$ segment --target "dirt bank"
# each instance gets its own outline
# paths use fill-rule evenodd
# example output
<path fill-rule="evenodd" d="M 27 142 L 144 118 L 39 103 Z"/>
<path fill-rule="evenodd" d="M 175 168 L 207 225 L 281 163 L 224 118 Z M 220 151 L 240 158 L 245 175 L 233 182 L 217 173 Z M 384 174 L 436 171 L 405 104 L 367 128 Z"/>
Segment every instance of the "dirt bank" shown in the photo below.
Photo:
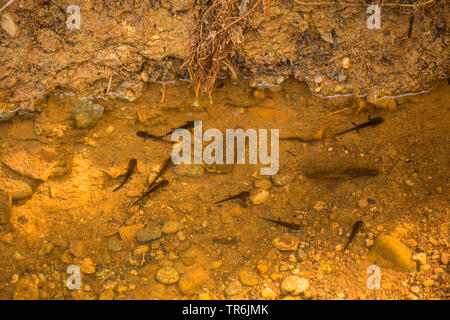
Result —
<path fill-rule="evenodd" d="M 355 6 L 339 0 L 325 5 L 306 4 L 311 1 L 211 1 L 177 0 L 161 1 L 61 0 L 45 1 L 17 0 L 3 11 L 18 27 L 14 35 L 0 28 L 0 110 L 10 110 L 21 106 L 30 110 L 58 86 L 77 92 L 90 93 L 131 87 L 133 92 L 141 90 L 145 83 L 191 77 L 195 79 L 202 70 L 217 70 L 209 77 L 243 74 L 254 76 L 256 81 L 279 82 L 290 76 L 305 82 L 314 92 L 326 95 L 354 92 L 380 95 L 428 89 L 434 80 L 448 78 L 448 4 L 444 1 L 394 1 L 398 6 L 381 6 L 381 29 L 368 29 L 366 21 L 369 16 L 366 1 L 355 1 Z M 75 4 L 81 8 L 81 28 L 69 30 L 66 25 L 69 15 L 66 11 L 69 6 Z M 192 59 L 193 51 L 206 54 Z M 209 48 L 216 49 L 208 54 Z"/>

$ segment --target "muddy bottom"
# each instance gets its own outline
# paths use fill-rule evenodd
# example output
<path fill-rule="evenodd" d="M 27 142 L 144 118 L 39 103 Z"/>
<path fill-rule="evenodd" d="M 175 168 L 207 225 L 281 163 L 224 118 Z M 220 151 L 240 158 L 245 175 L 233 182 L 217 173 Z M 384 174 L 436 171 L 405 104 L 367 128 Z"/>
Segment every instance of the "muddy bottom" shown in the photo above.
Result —
<path fill-rule="evenodd" d="M 149 86 L 139 99 L 129 103 L 109 94 L 105 97 L 81 97 L 62 91 L 56 92 L 32 114 L 20 114 L 0 123 L 0 197 L 0 299 L 386 299 L 448 299 L 449 163 L 449 92 L 447 83 L 437 83 L 431 92 L 387 99 L 383 102 L 368 103 L 362 98 L 351 96 L 328 98 L 311 94 L 305 84 L 291 80 L 269 88 L 249 89 L 248 79 L 237 82 L 227 79 L 220 81 L 211 98 L 197 101 L 184 81 Z M 273 176 L 260 176 L 260 169 L 268 166 L 260 163 L 225 165 L 174 165 L 160 176 L 169 183 L 133 205 L 143 195 L 171 153 L 172 143 L 137 136 L 137 130 L 159 136 L 192 120 L 202 121 L 203 131 L 216 127 L 225 135 L 226 129 L 279 129 L 279 171 Z M 92 128 L 82 128 L 74 119 L 82 98 L 101 106 L 103 112 Z M 382 123 L 341 134 L 335 134 L 377 117 L 383 117 Z M 69 289 L 66 283 L 78 284 L 66 270 L 80 267 L 80 289 Z M 378 286 L 370 285 L 368 266 L 380 266 Z M 125 178 L 130 159 L 137 159 L 136 170 L 121 188 L 113 192 Z M 245 191 L 250 191 L 250 198 L 214 203 Z M 378 240 L 383 237 L 393 242 L 383 249 L 384 242 Z"/>

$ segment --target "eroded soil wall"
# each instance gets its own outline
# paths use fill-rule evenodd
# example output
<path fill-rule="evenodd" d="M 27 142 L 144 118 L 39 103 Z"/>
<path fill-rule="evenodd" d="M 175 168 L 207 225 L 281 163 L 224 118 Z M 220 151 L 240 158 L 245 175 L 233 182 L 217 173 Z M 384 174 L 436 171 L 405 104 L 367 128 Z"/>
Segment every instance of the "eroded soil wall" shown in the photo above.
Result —
<path fill-rule="evenodd" d="M 326 95 L 354 92 L 381 95 L 428 89 L 434 80 L 448 78 L 448 33 L 446 28 L 448 17 L 448 4 L 444 1 L 409 2 L 394 6 L 385 5 L 381 7 L 381 29 L 367 29 L 367 3 L 355 0 L 356 6 L 341 1 L 331 2 L 326 5 L 315 5 L 295 0 L 236 1 L 237 15 L 230 22 L 241 19 L 231 27 L 229 39 L 239 55 L 237 62 L 241 73 L 248 73 L 261 78 L 261 74 L 277 75 L 278 77 L 262 77 L 264 81 L 281 82 L 287 75 L 306 82 L 314 92 Z M 0 13 L 9 15 L 17 26 L 18 32 L 13 36 L 0 29 L 0 103 L 4 111 L 16 108 L 19 101 L 24 108 L 31 109 L 57 87 L 63 87 L 78 92 L 85 92 L 100 80 L 105 91 L 110 78 L 113 86 L 125 79 L 141 87 L 145 82 L 166 81 L 179 77 L 190 78 L 188 70 L 182 67 L 195 43 L 199 20 L 212 3 L 192 0 L 144 1 L 127 1 L 59 0 L 47 1 L 17 0 Z M 66 11 L 70 5 L 78 5 L 81 10 L 81 28 L 69 30 L 66 24 L 69 15 Z M 224 64 L 223 76 L 231 73 Z"/>

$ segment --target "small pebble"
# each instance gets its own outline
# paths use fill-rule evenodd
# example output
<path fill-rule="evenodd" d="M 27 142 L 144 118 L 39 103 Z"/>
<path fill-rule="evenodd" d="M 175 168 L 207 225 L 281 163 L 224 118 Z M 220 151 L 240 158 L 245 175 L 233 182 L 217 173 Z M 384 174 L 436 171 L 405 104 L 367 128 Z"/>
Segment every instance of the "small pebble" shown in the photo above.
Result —
<path fill-rule="evenodd" d="M 273 289 L 269 287 L 266 287 L 261 290 L 261 295 L 264 299 L 271 300 L 275 299 L 279 296 L 278 295 Z"/>
<path fill-rule="evenodd" d="M 406 181 L 405 179 L 405 184 L 411 187 L 415 185 L 415 183 L 408 179 Z"/>
<path fill-rule="evenodd" d="M 254 93 L 254 97 L 258 99 L 264 99 L 265 97 L 264 91 L 262 90 L 255 90 Z"/>
<path fill-rule="evenodd" d="M 76 260 L 76 263 L 80 265 L 80 270 L 85 274 L 93 274 L 96 272 L 96 268 L 94 263 L 93 262 L 90 258 L 86 258 L 82 260 L 77 262 Z"/>
<path fill-rule="evenodd" d="M 234 280 L 226 287 L 225 292 L 225 294 L 228 296 L 233 296 L 238 294 L 242 292 L 243 287 L 240 281 L 236 280 Z"/>
<path fill-rule="evenodd" d="M 186 237 L 183 231 L 178 231 L 176 235 L 177 239 L 181 241 L 183 241 L 187 238 Z"/>
<path fill-rule="evenodd" d="M 410 291 L 416 294 L 420 293 L 420 287 L 418 286 L 413 286 L 409 289 L 412 290 Z"/>
<path fill-rule="evenodd" d="M 156 280 L 164 284 L 173 284 L 179 281 L 179 274 L 176 270 L 175 268 L 166 266 L 168 267 L 161 267 L 156 273 Z"/>
<path fill-rule="evenodd" d="M 4 13 L 1 17 L 0 15 L 0 25 L 3 30 L 10 36 L 12 37 L 16 37 L 18 35 L 19 31 L 19 30 L 12 16 L 8 13 Z"/>
<path fill-rule="evenodd" d="M 258 264 L 257 267 L 258 272 L 261 274 L 263 274 L 267 272 L 269 268 L 270 267 L 266 264 Z"/>
<path fill-rule="evenodd" d="M 185 265 L 190 266 L 196 263 L 197 261 L 197 254 L 195 250 L 196 249 L 190 248 L 180 253 L 180 256 L 181 260 Z"/>
<path fill-rule="evenodd" d="M 350 67 L 350 59 L 348 57 L 344 57 L 346 58 L 343 58 L 341 62 L 341 66 L 345 69 L 349 69 Z"/>
<path fill-rule="evenodd" d="M 139 230 L 136 235 L 136 240 L 141 243 L 144 243 L 156 240 L 160 238 L 162 234 L 160 228 L 159 228 L 155 226 L 148 226 L 144 228 Z"/>
<path fill-rule="evenodd" d="M 112 252 L 118 252 L 122 250 L 122 247 L 120 238 L 116 236 L 113 236 L 108 239 L 108 249 Z"/>
<path fill-rule="evenodd" d="M 309 283 L 308 279 L 299 277 L 299 276 L 292 275 L 285 278 L 281 284 L 281 290 L 287 293 L 291 293 L 294 295 L 298 295 L 302 293 L 308 289 L 309 287 Z"/>
<path fill-rule="evenodd" d="M 239 279 L 241 282 L 243 284 L 247 286 L 254 286 L 258 284 L 259 283 L 259 279 L 257 275 L 253 272 L 249 270 L 244 269 L 239 272 Z"/>
<path fill-rule="evenodd" d="M 169 221 L 165 222 L 161 229 L 161 232 L 165 234 L 171 234 L 176 233 L 182 229 L 183 227 L 183 226 L 180 222 L 176 221 Z"/>
<path fill-rule="evenodd" d="M 303 262 L 307 260 L 308 259 L 308 255 L 307 254 L 303 249 L 299 248 L 297 251 L 297 258 L 299 262 Z"/>
<path fill-rule="evenodd" d="M 76 123 L 76 127 L 80 129 L 92 128 L 99 121 L 102 116 L 104 111 L 103 107 L 88 100 L 84 100 L 79 102 L 74 109 L 74 118 Z"/>
<path fill-rule="evenodd" d="M 320 73 L 316 73 L 314 76 L 314 82 L 318 84 L 322 82 L 323 81 L 323 77 Z"/>
<path fill-rule="evenodd" d="M 365 199 L 362 199 L 358 200 L 358 206 L 361 208 L 366 208 L 368 205 L 368 201 Z"/>
<path fill-rule="evenodd" d="M 13 284 L 17 283 L 19 279 L 19 275 L 17 274 L 13 274 L 11 278 L 10 283 Z"/>
<path fill-rule="evenodd" d="M 254 194 L 250 197 L 251 202 L 255 205 L 259 205 L 263 203 L 269 199 L 270 195 L 270 193 L 266 190 L 260 189 Z"/>
<path fill-rule="evenodd" d="M 287 185 L 292 182 L 293 178 L 292 175 L 284 174 L 275 174 L 277 175 L 272 175 L 271 178 L 272 183 L 274 186 L 281 187 Z"/>
<path fill-rule="evenodd" d="M 447 252 L 443 251 L 441 254 L 440 258 L 442 263 L 442 264 L 447 265 L 448 263 L 448 258 L 449 254 Z"/>
<path fill-rule="evenodd" d="M 425 253 L 423 252 L 415 254 L 412 257 L 412 259 L 419 262 L 421 266 L 422 265 L 425 265 L 426 263 L 427 258 Z"/>
<path fill-rule="evenodd" d="M 316 211 L 320 211 L 324 209 L 325 207 L 325 202 L 323 201 L 319 201 L 315 204 L 314 208 Z"/>
<path fill-rule="evenodd" d="M 24 260 L 26 259 L 22 254 L 17 251 L 15 251 L 13 255 L 13 258 L 18 261 Z"/>

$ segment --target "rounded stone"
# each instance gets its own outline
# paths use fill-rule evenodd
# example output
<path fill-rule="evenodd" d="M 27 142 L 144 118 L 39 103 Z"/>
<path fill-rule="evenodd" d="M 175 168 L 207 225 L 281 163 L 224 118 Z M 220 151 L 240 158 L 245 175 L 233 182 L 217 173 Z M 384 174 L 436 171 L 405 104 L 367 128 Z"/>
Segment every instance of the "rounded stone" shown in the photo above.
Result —
<path fill-rule="evenodd" d="M 178 282 L 179 278 L 179 274 L 176 270 L 175 268 L 166 266 L 167 267 L 161 267 L 156 273 L 156 280 L 164 284 L 173 284 Z"/>
<path fill-rule="evenodd" d="M 79 102 L 74 109 L 74 118 L 76 123 L 76 127 L 80 129 L 90 128 L 94 127 L 97 122 L 99 121 L 102 116 L 104 111 L 103 107 L 88 100 Z"/>
<path fill-rule="evenodd" d="M 186 296 L 190 296 L 196 293 L 199 288 L 208 280 L 209 274 L 207 270 L 200 268 L 187 272 L 182 275 L 178 284 L 181 293 Z"/>
<path fill-rule="evenodd" d="M 348 57 L 344 57 L 341 62 L 341 66 L 345 69 L 349 69 L 350 67 L 350 59 Z"/>
<path fill-rule="evenodd" d="M 180 254 L 181 261 L 186 265 L 189 266 L 195 264 L 197 261 L 197 255 L 195 249 L 191 248 L 184 251 Z"/>
<path fill-rule="evenodd" d="M 358 206 L 361 208 L 366 208 L 368 205 L 368 201 L 365 199 L 362 199 L 358 200 Z"/>
<path fill-rule="evenodd" d="M 241 293 L 243 288 L 241 282 L 237 280 L 233 280 L 226 288 L 225 290 L 225 294 L 228 296 L 233 296 L 238 294 Z"/>
<path fill-rule="evenodd" d="M 117 236 L 113 236 L 108 239 L 108 249 L 112 252 L 118 252 L 122 250 L 122 247 L 120 238 Z"/>
<path fill-rule="evenodd" d="M 176 175 L 181 176 L 195 178 L 199 177 L 203 175 L 204 171 L 203 167 L 201 165 L 189 164 L 179 164 L 181 165 L 176 165 L 173 170 Z"/>
<path fill-rule="evenodd" d="M 412 251 L 396 238 L 388 235 L 381 234 L 375 241 L 368 254 L 368 259 L 381 267 L 389 268 L 393 269 L 397 271 L 407 272 L 415 268 L 416 264 L 412 259 Z"/>
<path fill-rule="evenodd" d="M 297 251 L 297 258 L 299 262 L 302 262 L 307 260 L 308 259 L 308 255 L 307 254 L 303 249 L 299 248 Z"/>
<path fill-rule="evenodd" d="M 254 194 L 250 197 L 251 202 L 255 205 L 259 205 L 263 203 L 269 199 L 270 195 L 270 193 L 266 190 L 260 189 L 262 190 L 259 190 Z"/>
<path fill-rule="evenodd" d="M 156 240 L 160 238 L 162 234 L 160 228 L 154 226 L 150 226 L 142 229 L 137 232 L 136 237 L 137 241 L 141 243 L 144 243 Z"/>
<path fill-rule="evenodd" d="M 265 288 L 261 290 L 261 295 L 264 299 L 271 300 L 276 299 L 278 297 L 278 293 L 274 291 L 271 287 L 265 287 Z"/>
<path fill-rule="evenodd" d="M 183 226 L 180 222 L 176 221 L 169 221 L 165 222 L 161 229 L 162 233 L 167 234 L 171 234 L 176 233 L 182 229 L 183 227 Z"/>
<path fill-rule="evenodd" d="M 249 270 L 244 269 L 239 272 L 239 279 L 241 282 L 243 284 L 247 286 L 254 286 L 258 284 L 259 283 L 259 279 L 257 275 L 253 272 Z"/>
<path fill-rule="evenodd" d="M 294 275 L 290 276 L 289 276 L 284 279 L 281 285 L 281 290 L 287 293 L 290 293 L 294 295 L 298 295 L 306 291 L 309 287 L 309 283 L 308 279 L 299 277 Z"/>
<path fill-rule="evenodd" d="M 81 272 L 85 274 L 93 274 L 96 272 L 96 268 L 95 265 L 91 259 L 92 258 L 86 258 L 80 261 L 76 261 L 77 264 L 79 264 Z"/>

